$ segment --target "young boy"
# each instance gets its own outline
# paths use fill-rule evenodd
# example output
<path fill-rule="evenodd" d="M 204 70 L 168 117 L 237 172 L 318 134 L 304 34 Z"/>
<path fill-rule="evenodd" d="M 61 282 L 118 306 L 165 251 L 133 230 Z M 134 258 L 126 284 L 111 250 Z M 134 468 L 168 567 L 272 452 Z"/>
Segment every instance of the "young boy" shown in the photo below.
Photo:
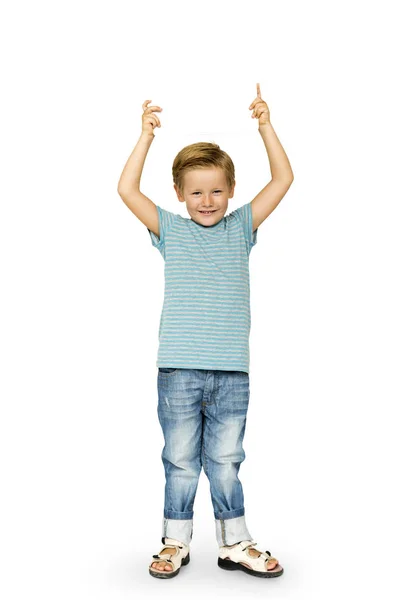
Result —
<path fill-rule="evenodd" d="M 257 96 L 250 106 L 253 118 L 258 118 L 260 132 L 268 154 L 272 179 L 253 200 L 225 216 L 229 199 L 234 196 L 235 176 L 233 161 L 217 144 L 201 142 L 183 148 L 175 158 L 172 169 L 174 185 L 179 201 L 185 202 L 190 219 L 166 210 L 155 204 L 140 191 L 140 179 L 147 152 L 155 136 L 153 130 L 161 124 L 157 114 L 163 108 L 148 105 L 151 99 L 143 103 L 142 134 L 120 177 L 118 192 L 128 207 L 148 229 L 152 243 L 161 253 L 165 262 L 165 295 L 159 330 L 158 366 L 158 415 L 165 441 L 162 457 L 166 478 L 161 552 L 154 556 L 148 570 L 153 577 L 172 578 L 190 561 L 189 546 L 193 533 L 193 505 L 202 466 L 209 480 L 219 549 L 218 566 L 228 570 L 240 569 L 249 574 L 261 577 L 282 576 L 283 568 L 268 551 L 259 551 L 246 526 L 243 491 L 238 472 L 245 455 L 242 445 L 250 393 L 249 380 L 250 287 L 249 282 L 249 254 L 257 239 L 258 227 L 278 205 L 293 181 L 291 166 L 270 122 L 268 108 L 257 85 Z"/>

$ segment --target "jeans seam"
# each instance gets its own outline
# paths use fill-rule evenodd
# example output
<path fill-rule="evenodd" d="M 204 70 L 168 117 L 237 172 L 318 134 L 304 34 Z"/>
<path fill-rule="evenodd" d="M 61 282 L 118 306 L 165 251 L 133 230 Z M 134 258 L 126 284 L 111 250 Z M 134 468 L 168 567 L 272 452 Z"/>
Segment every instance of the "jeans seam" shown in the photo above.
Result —
<path fill-rule="evenodd" d="M 221 527 L 221 532 L 223 545 L 226 545 L 226 536 L 224 520 L 222 519 L 220 519 Z"/>
<path fill-rule="evenodd" d="M 202 436 L 202 444 L 201 451 L 203 458 L 203 462 L 202 460 L 204 471 L 207 475 L 207 463 L 205 451 L 204 446 L 204 437 L 206 422 L 204 419 L 204 426 Z"/>

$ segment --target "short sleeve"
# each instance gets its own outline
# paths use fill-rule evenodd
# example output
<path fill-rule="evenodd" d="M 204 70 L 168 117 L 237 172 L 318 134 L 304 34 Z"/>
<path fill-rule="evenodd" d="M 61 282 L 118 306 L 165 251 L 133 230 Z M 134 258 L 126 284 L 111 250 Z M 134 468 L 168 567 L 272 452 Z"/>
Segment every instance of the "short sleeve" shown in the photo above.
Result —
<path fill-rule="evenodd" d="M 166 210 L 157 205 L 156 206 L 158 214 L 159 236 L 157 236 L 154 232 L 147 228 L 151 239 L 152 245 L 158 249 L 165 259 L 164 253 L 165 241 L 169 231 L 174 223 L 177 218 L 178 220 L 179 215 Z"/>
<path fill-rule="evenodd" d="M 248 251 L 248 254 L 250 254 L 252 247 L 257 243 L 257 239 L 258 227 L 253 233 L 253 228 L 252 209 L 251 202 L 248 202 L 231 213 L 229 216 L 236 219 L 240 222 L 243 229 L 244 234 Z"/>

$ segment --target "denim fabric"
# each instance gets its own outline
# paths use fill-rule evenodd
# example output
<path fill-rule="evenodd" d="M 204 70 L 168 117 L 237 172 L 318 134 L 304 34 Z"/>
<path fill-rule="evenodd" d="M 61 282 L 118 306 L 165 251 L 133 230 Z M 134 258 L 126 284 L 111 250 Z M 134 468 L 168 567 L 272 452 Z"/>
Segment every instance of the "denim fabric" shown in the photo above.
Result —
<path fill-rule="evenodd" d="M 158 416 L 164 436 L 165 444 L 161 455 L 165 471 L 165 491 L 162 536 L 177 539 L 188 545 L 193 537 L 194 500 L 202 467 L 209 480 L 218 546 L 235 544 L 240 541 L 252 539 L 246 527 L 243 489 L 237 474 L 245 457 L 242 445 L 250 394 L 249 373 L 242 371 L 232 371 L 174 368 L 159 367 L 158 372 Z"/>

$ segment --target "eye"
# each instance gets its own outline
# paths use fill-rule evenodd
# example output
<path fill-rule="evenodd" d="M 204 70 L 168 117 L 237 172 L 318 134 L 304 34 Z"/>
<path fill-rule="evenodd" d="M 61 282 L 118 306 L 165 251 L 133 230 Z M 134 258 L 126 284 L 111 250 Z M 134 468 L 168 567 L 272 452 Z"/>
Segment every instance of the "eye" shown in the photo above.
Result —
<path fill-rule="evenodd" d="M 215 193 L 219 193 L 223 190 L 216 190 Z"/>
<path fill-rule="evenodd" d="M 194 192 L 193 195 L 199 194 L 201 192 Z"/>

